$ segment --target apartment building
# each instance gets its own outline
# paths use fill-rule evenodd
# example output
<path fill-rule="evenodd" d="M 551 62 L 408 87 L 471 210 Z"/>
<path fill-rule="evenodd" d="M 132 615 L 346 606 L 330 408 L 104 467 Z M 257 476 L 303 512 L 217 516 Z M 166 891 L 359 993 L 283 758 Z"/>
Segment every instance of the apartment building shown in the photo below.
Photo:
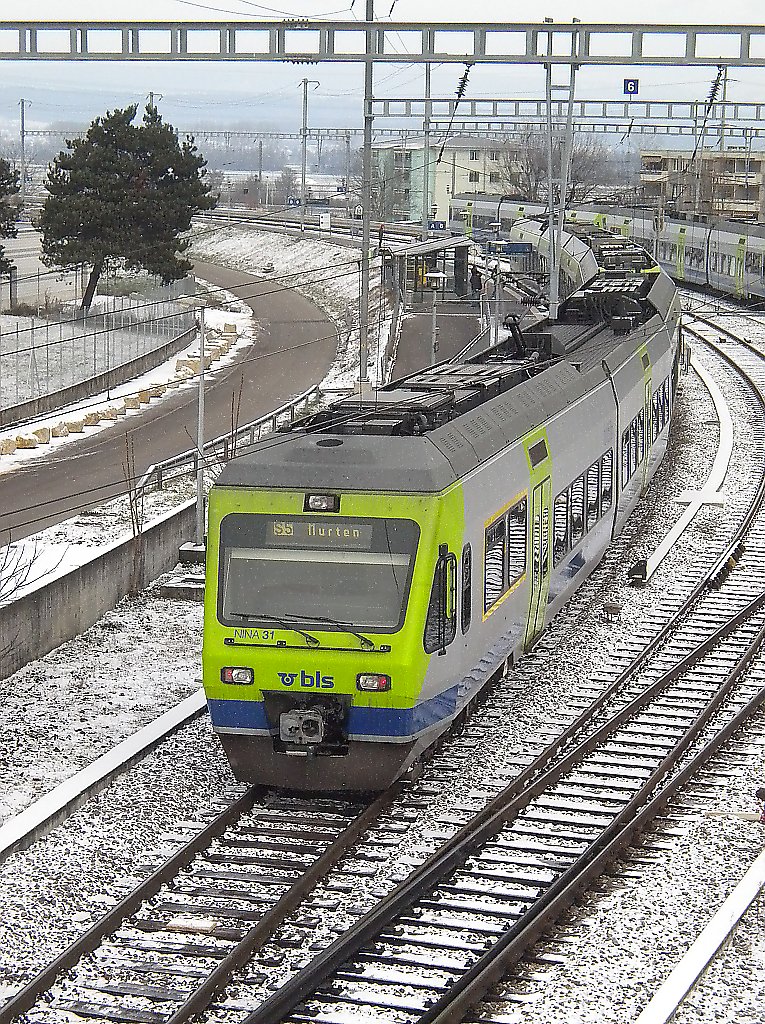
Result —
<path fill-rule="evenodd" d="M 431 142 L 428 179 L 429 220 L 447 221 L 451 195 L 467 192 L 503 194 L 506 190 L 502 185 L 503 145 L 502 141 L 456 136 L 448 138 L 445 144 L 435 135 Z M 376 143 L 372 155 L 372 182 L 375 205 L 375 216 L 387 220 L 422 222 L 423 212 L 425 142 L 422 137 L 404 138 Z"/>
<path fill-rule="evenodd" d="M 744 149 L 729 148 L 723 151 L 699 151 L 694 159 L 692 151 L 642 151 L 640 176 L 642 192 L 645 200 L 669 211 L 702 217 L 724 217 L 729 219 L 765 223 L 765 154 Z"/>

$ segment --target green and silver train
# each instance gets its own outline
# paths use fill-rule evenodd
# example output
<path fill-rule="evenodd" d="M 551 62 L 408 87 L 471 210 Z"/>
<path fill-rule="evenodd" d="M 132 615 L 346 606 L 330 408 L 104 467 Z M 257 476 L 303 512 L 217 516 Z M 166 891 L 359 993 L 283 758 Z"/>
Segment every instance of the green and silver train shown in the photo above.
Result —
<path fill-rule="evenodd" d="M 442 363 L 385 386 L 368 401 L 355 396 L 259 442 L 225 466 L 210 494 L 204 639 L 204 683 L 211 719 L 238 779 L 303 791 L 381 790 L 408 768 L 498 672 L 522 656 L 595 566 L 630 514 L 664 454 L 677 381 L 679 306 L 673 284 L 646 253 L 628 241 L 589 228 L 563 239 L 580 258 L 570 272 L 588 280 L 569 292 L 556 323 L 543 322 L 464 362 Z"/>

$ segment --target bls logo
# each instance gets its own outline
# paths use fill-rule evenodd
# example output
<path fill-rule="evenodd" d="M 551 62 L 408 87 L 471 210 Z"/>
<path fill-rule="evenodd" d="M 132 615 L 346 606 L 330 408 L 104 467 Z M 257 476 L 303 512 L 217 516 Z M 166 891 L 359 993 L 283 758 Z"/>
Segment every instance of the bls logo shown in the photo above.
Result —
<path fill-rule="evenodd" d="M 327 689 L 334 688 L 334 677 L 330 676 L 322 676 L 318 669 L 315 674 L 307 673 L 301 669 L 300 674 L 278 672 L 277 674 L 281 683 L 286 686 L 290 687 L 297 683 L 301 688 L 317 688 Z"/>

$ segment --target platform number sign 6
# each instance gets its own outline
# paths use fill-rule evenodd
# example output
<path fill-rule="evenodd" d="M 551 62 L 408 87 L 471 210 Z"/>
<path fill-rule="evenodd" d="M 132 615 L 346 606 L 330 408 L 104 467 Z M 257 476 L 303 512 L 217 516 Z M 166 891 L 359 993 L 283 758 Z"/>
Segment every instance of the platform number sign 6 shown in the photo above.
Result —
<path fill-rule="evenodd" d="M 624 79 L 624 94 L 628 96 L 634 96 L 638 94 L 639 88 L 639 80 L 635 79 Z"/>

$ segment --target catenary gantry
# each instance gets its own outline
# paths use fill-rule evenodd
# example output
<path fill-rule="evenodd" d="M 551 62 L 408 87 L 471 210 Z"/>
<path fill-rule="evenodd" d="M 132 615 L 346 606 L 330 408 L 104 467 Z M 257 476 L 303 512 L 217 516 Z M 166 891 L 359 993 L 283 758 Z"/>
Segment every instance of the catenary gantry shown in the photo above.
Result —
<path fill-rule="evenodd" d="M 238 20 L 199 22 L 48 20 L 25 19 L 0 21 L 0 60 L 130 60 L 349 62 L 404 63 L 614 65 L 692 65 L 765 66 L 765 25 L 692 25 L 564 23 L 540 22 L 516 23 L 451 23 L 289 20 L 281 21 Z"/>

